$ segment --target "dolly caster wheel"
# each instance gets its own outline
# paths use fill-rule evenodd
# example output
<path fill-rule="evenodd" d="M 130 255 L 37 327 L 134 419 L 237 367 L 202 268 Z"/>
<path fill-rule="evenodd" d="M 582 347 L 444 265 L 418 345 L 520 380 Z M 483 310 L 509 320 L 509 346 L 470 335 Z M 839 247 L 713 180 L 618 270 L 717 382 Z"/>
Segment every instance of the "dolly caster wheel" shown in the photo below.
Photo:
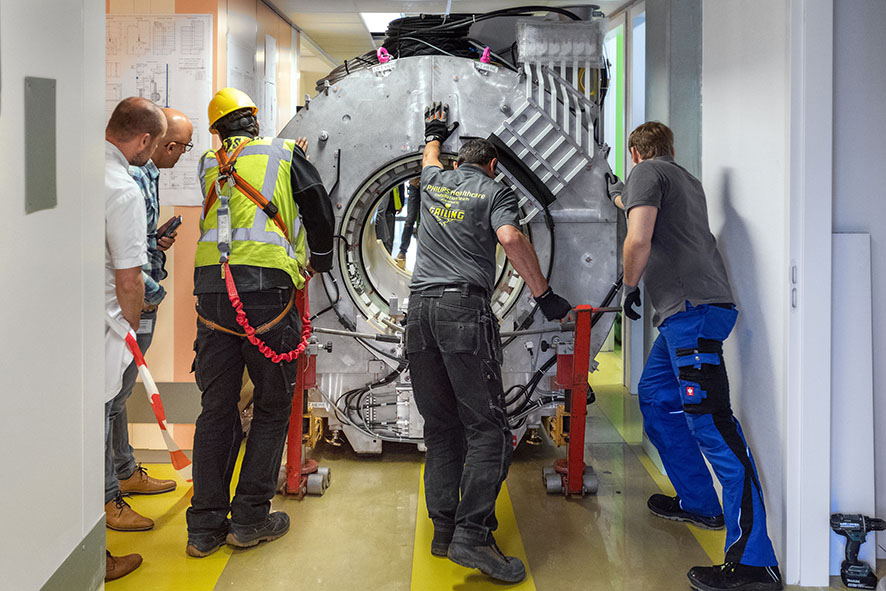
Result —
<path fill-rule="evenodd" d="M 556 471 L 553 466 L 545 466 L 542 471 L 543 473 L 543 478 L 544 478 L 550 475 L 556 474 Z"/>
<path fill-rule="evenodd" d="M 592 471 L 586 471 L 583 475 L 582 481 L 583 487 L 583 492 L 586 494 L 596 494 L 598 490 L 599 484 L 599 480 L 596 474 Z"/>
<path fill-rule="evenodd" d="M 307 476 L 307 481 L 306 486 L 307 490 L 307 494 L 311 495 L 322 496 L 326 490 L 326 484 L 325 477 L 318 473 L 314 473 Z"/>
<path fill-rule="evenodd" d="M 325 487 L 328 488 L 330 484 L 331 480 L 331 473 L 329 467 L 319 467 L 317 470 L 317 474 L 320 474 L 323 478 L 325 483 Z"/>
<path fill-rule="evenodd" d="M 563 491 L 563 485 L 562 478 L 559 474 L 555 474 L 547 475 L 544 478 L 545 489 L 547 494 L 561 494 Z"/>

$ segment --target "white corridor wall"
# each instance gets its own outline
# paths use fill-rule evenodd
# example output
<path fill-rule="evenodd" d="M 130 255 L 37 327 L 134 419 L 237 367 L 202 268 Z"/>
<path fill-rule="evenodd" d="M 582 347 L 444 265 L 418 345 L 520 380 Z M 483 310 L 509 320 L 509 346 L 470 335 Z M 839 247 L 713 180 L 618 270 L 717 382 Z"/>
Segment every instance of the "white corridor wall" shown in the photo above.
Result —
<path fill-rule="evenodd" d="M 833 232 L 870 232 L 872 264 L 875 454 L 878 517 L 886 517 L 886 365 L 883 361 L 886 354 L 886 223 L 886 144 L 886 33 L 886 3 L 881 0 L 836 0 L 834 23 L 834 191 Z M 886 556 L 886 532 L 878 535 L 881 557 Z M 846 285 L 839 288 L 851 290 L 857 286 Z M 870 351 L 858 351 L 858 355 L 871 355 Z M 834 384 L 835 395 L 839 393 L 840 384 Z M 840 322 L 838 315 L 833 322 Z"/>
<path fill-rule="evenodd" d="M 0 157 L 4 197 L 0 201 L 0 258 L 2 333 L 0 351 L 3 361 L 3 410 L 0 421 L 3 442 L 0 470 L 6 481 L 0 489 L 3 541 L 0 556 L 1 588 L 22 590 L 39 589 L 103 517 L 103 291 L 104 231 L 103 176 L 104 82 L 104 4 L 88 0 L 21 0 L 0 2 L 0 51 L 2 82 L 0 93 Z M 56 79 L 58 199 L 56 208 L 25 215 L 24 111 L 26 75 Z"/>
<path fill-rule="evenodd" d="M 779 558 L 784 561 L 786 546 L 785 475 L 786 320 L 789 298 L 788 274 L 789 132 L 789 3 L 758 0 L 735 2 L 706 1 L 703 6 L 702 179 L 707 194 L 711 227 L 726 263 L 741 314 L 726 347 L 727 369 L 730 377 L 733 406 L 755 458 L 764 491 L 770 534 Z M 680 145 L 675 146 L 679 162 Z"/>

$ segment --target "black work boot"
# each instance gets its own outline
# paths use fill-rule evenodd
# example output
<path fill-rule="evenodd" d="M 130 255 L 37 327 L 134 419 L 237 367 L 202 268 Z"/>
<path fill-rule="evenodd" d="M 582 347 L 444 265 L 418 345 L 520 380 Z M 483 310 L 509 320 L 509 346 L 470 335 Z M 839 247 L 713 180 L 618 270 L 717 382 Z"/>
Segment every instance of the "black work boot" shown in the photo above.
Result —
<path fill-rule="evenodd" d="M 708 567 L 693 567 L 687 574 L 692 588 L 698 591 L 779 591 L 783 589 L 783 584 L 778 566 L 759 567 L 749 566 L 738 563 L 725 563 L 725 564 Z"/>
<path fill-rule="evenodd" d="M 434 533 L 431 544 L 431 554 L 440 557 L 446 557 L 452 538 L 454 532 L 448 531 L 441 531 L 435 530 Z"/>
<path fill-rule="evenodd" d="M 268 515 L 265 521 L 253 525 L 245 526 L 231 523 L 229 532 L 226 538 L 226 543 L 236 547 L 245 548 L 254 546 L 263 541 L 270 541 L 283 536 L 288 532 L 290 523 L 289 516 L 283 512 L 273 512 Z"/>
<path fill-rule="evenodd" d="M 503 554 L 494 542 L 490 545 L 470 545 L 458 542 L 451 542 L 448 549 L 447 555 L 450 560 L 462 566 L 470 568 L 476 568 L 489 577 L 510 583 L 516 583 L 522 581 L 526 576 L 525 568 L 521 560 L 516 557 L 508 557 Z"/>
<path fill-rule="evenodd" d="M 716 516 L 710 517 L 689 512 L 682 509 L 679 496 L 670 497 L 662 494 L 654 494 L 647 500 L 647 505 L 651 512 L 655 515 L 662 518 L 675 521 L 688 522 L 700 528 L 711 530 L 719 530 L 725 527 L 724 517 L 722 513 Z"/>
<path fill-rule="evenodd" d="M 209 556 L 225 545 L 228 526 L 213 533 L 207 534 L 189 534 L 185 552 L 190 556 L 198 558 Z"/>

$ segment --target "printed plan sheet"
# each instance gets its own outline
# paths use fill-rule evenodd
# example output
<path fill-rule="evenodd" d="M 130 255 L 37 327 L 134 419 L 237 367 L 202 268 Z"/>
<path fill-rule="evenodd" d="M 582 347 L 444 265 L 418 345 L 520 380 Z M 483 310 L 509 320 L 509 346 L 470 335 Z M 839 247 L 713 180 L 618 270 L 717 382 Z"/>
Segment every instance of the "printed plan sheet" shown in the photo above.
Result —
<path fill-rule="evenodd" d="M 161 107 L 171 107 L 185 113 L 194 125 L 193 142 L 194 148 L 182 156 L 174 168 L 160 171 L 160 200 L 162 205 L 201 205 L 202 197 L 197 171 L 197 164 L 203 153 L 211 147 L 211 138 L 208 130 L 207 107 L 212 95 L 212 15 L 116 15 L 108 14 L 106 24 L 106 61 L 107 111 L 109 116 L 115 106 L 121 99 L 131 96 L 145 97 Z"/>

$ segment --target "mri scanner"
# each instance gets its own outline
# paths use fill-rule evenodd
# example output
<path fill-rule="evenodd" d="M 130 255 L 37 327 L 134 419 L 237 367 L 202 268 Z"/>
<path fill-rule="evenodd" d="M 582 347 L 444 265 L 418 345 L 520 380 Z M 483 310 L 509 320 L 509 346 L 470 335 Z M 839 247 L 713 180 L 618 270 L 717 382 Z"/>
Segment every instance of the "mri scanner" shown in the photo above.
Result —
<path fill-rule="evenodd" d="M 499 181 L 513 188 L 519 199 L 523 229 L 536 250 L 541 267 L 556 291 L 574 304 L 607 305 L 619 284 L 618 213 L 607 197 L 608 148 L 603 142 L 601 110 L 607 82 L 603 45 L 605 20 L 555 21 L 536 18 L 516 21 L 511 33 L 519 50 L 519 60 L 474 59 L 438 53 L 359 62 L 318 83 L 318 91 L 279 134 L 285 138 L 307 137 L 308 155 L 323 179 L 336 214 L 335 267 L 310 281 L 309 294 L 316 339 L 316 386 L 307 393 L 306 411 L 331 444 L 340 444 L 342 435 L 359 454 L 381 454 L 384 442 L 408 442 L 422 446 L 422 420 L 414 402 L 403 342 L 403 321 L 409 295 L 410 265 L 402 269 L 375 234 L 379 204 L 397 187 L 420 175 L 424 132 L 423 109 L 434 100 L 450 104 L 450 120 L 460 121 L 459 129 L 443 144 L 441 158 L 448 166 L 467 138 L 490 138 L 500 150 Z M 490 304 L 501 323 L 504 356 L 502 373 L 515 445 L 528 433 L 528 442 L 537 442 L 544 427 L 556 439 L 562 431 L 563 392 L 555 387 L 553 356 L 571 350 L 573 334 L 543 317 L 520 276 L 499 251 L 496 281 Z M 612 325 L 614 314 L 597 317 L 591 339 L 591 358 L 600 349 Z M 415 237 L 406 260 L 414 261 Z"/>

